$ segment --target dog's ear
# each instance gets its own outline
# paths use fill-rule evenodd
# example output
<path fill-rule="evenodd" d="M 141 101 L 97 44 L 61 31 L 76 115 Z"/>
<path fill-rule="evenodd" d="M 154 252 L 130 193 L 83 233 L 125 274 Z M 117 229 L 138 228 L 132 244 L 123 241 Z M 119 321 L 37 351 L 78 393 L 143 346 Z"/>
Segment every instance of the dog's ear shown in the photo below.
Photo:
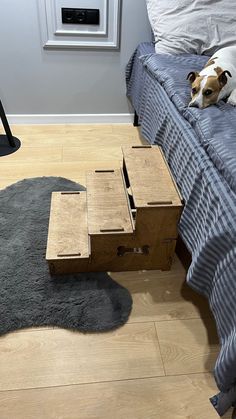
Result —
<path fill-rule="evenodd" d="M 226 85 L 227 81 L 227 74 L 230 77 L 232 77 L 231 73 L 229 72 L 231 71 L 226 70 L 222 72 L 218 77 L 219 82 L 221 87 L 224 87 L 222 86 Z"/>
<path fill-rule="evenodd" d="M 193 71 L 189 73 L 187 77 L 187 81 L 188 80 L 192 83 L 193 83 L 197 76 L 198 78 L 199 74 L 198 72 L 193 72 Z"/>

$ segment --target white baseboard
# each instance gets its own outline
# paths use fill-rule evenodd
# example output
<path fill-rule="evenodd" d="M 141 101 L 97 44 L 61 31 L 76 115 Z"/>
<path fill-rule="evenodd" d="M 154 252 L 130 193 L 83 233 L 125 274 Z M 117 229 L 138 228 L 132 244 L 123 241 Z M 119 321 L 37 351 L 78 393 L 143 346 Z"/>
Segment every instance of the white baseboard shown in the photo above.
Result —
<path fill-rule="evenodd" d="M 134 115 L 129 113 L 125 114 L 54 114 L 40 114 L 18 115 L 7 115 L 8 120 L 10 124 L 113 124 L 132 123 Z"/>

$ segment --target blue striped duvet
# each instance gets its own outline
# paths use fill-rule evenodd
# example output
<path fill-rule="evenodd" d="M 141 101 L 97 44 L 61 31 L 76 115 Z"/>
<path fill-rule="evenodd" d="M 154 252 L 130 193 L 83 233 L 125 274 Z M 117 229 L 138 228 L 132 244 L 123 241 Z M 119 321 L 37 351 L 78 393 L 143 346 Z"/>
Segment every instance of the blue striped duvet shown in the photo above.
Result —
<path fill-rule="evenodd" d="M 180 233 L 192 254 L 192 262 L 186 278 L 190 286 L 207 297 L 216 321 L 221 347 L 214 371 L 217 385 L 223 393 L 235 388 L 236 378 L 236 217 L 236 109 L 223 102 L 204 110 L 187 107 L 190 97 L 190 88 L 185 76 L 192 70 L 200 70 L 208 58 L 200 56 L 175 56 L 155 54 L 152 44 L 142 43 L 131 58 L 126 70 L 127 93 L 139 117 L 142 134 L 151 143 L 161 145 L 184 198 L 185 205 L 179 226 Z"/>
<path fill-rule="evenodd" d="M 187 105 L 190 99 L 190 83 L 186 81 L 186 77 L 190 70 L 195 70 L 200 71 L 208 59 L 208 57 L 192 55 L 188 56 L 180 56 L 152 54 L 141 59 L 144 66 L 156 80 L 160 83 L 167 93 L 169 97 L 175 105 L 180 113 L 191 125 L 194 129 L 203 146 L 220 172 L 227 180 L 230 186 L 236 193 L 236 108 L 222 101 L 215 105 L 203 110 L 195 108 L 189 108 Z"/>

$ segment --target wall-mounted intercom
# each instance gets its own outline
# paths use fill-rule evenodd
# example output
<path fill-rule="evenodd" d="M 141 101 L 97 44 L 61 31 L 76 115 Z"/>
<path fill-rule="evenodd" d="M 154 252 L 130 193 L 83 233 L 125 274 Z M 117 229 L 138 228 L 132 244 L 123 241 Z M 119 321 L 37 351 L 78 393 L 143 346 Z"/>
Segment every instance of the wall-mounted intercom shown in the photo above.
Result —
<path fill-rule="evenodd" d="M 62 23 L 65 24 L 78 24 L 95 25 L 99 25 L 100 23 L 100 13 L 99 9 L 91 9 L 71 8 L 63 8 L 61 9 L 62 15 Z"/>

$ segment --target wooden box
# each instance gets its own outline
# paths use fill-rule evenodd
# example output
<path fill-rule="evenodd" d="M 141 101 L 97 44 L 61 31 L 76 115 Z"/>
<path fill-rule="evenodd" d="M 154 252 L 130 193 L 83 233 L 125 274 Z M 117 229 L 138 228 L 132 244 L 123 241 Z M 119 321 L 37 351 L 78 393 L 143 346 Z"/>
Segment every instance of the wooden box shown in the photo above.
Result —
<path fill-rule="evenodd" d="M 52 274 L 72 273 L 90 271 L 116 271 L 158 269 L 165 270 L 170 270 L 178 233 L 177 226 L 182 210 L 181 197 L 160 148 L 156 146 L 135 146 L 123 148 L 123 169 L 97 170 L 87 172 L 87 192 L 54 192 L 52 198 L 46 258 Z"/>

